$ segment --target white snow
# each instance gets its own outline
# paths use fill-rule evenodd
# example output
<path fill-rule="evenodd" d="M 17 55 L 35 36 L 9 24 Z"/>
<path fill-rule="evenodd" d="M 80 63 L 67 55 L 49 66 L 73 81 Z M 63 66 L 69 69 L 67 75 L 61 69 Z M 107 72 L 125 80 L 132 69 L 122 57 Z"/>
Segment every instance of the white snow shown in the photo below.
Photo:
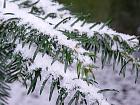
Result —
<path fill-rule="evenodd" d="M 73 31 L 78 30 L 80 34 L 85 33 L 90 37 L 94 35 L 94 32 L 97 32 L 103 35 L 104 34 L 115 35 L 119 35 L 125 40 L 130 43 L 129 39 L 133 38 L 135 36 L 130 36 L 125 34 L 119 33 L 111 29 L 106 26 L 102 29 L 99 29 L 102 27 L 103 23 L 97 25 L 91 29 L 88 29 L 95 23 L 87 23 L 82 27 L 81 28 L 82 21 L 78 21 L 72 28 L 71 25 L 77 18 L 74 16 L 72 16 L 68 10 L 60 11 L 57 10 L 64 7 L 63 6 L 63 5 L 58 4 L 57 2 L 53 2 L 50 0 L 40 0 L 40 1 L 37 5 L 38 7 L 42 7 L 45 12 L 45 15 L 40 16 L 43 17 L 49 13 L 56 13 L 57 17 L 53 19 L 49 17 L 45 20 L 43 20 L 29 13 L 30 9 L 26 9 L 20 8 L 16 5 L 21 2 L 13 3 L 11 3 L 7 1 L 5 10 L 2 8 L 3 0 L 0 0 L 0 19 L 2 18 L 7 19 L 11 17 L 18 17 L 22 19 L 23 20 L 19 23 L 21 24 L 25 24 L 27 23 L 32 26 L 32 28 L 38 29 L 39 31 L 44 33 L 52 38 L 57 36 L 57 39 L 60 45 L 64 45 L 70 48 L 74 51 L 75 51 L 75 57 L 76 55 L 81 62 L 82 60 L 84 64 L 90 64 L 92 63 L 89 57 L 81 55 L 85 52 L 89 52 L 80 47 L 76 47 L 78 43 L 77 41 L 69 40 L 68 41 L 67 37 L 61 32 L 57 30 L 66 30 Z M 40 97 L 39 95 L 39 91 L 42 81 L 51 73 L 55 75 L 55 79 L 61 75 L 63 78 L 62 82 L 62 86 L 67 88 L 71 94 L 70 95 L 75 93 L 71 90 L 76 86 L 79 86 L 80 88 L 79 90 L 85 93 L 87 93 L 86 97 L 89 103 L 87 104 L 90 105 L 91 101 L 95 101 L 96 99 L 99 101 L 100 105 L 110 105 L 102 94 L 98 93 L 96 93 L 100 90 L 99 86 L 95 85 L 90 85 L 88 86 L 86 82 L 80 79 L 77 79 L 77 74 L 75 68 L 77 67 L 68 67 L 67 72 L 68 73 L 64 73 L 64 64 L 63 64 L 58 61 L 54 62 L 53 66 L 51 63 L 53 59 L 50 56 L 46 55 L 42 57 L 42 53 L 38 53 L 33 64 L 27 68 L 32 72 L 33 69 L 40 67 L 42 68 L 42 77 L 43 79 L 40 83 L 39 81 L 36 89 L 35 92 L 27 96 L 27 94 L 26 96 L 27 90 L 22 86 L 18 83 L 13 83 L 15 84 L 11 85 L 12 89 L 11 94 L 12 98 L 9 98 L 9 104 L 12 105 L 55 105 L 55 101 L 57 97 L 56 97 L 58 93 L 55 90 L 52 101 L 48 102 L 48 97 L 51 80 L 49 80 L 43 93 Z M 31 49 L 28 49 L 28 45 L 27 43 L 23 49 L 21 45 L 22 44 L 18 44 L 16 48 L 15 52 L 21 52 L 23 57 L 26 58 L 32 58 L 35 50 L 36 46 L 32 45 Z M 71 17 L 71 20 L 68 20 L 64 25 L 63 23 L 59 25 L 56 29 L 54 29 L 55 25 L 67 17 Z M 96 77 L 103 79 L 105 78 L 101 78 L 101 76 L 106 74 L 99 75 L 102 73 L 98 73 Z M 2 15 L 5 13 L 14 13 L 14 15 Z M 73 96 L 68 96 L 65 103 L 67 104 L 68 103 L 68 99 L 72 97 Z M 137 43 L 137 40 L 132 40 Z M 48 71 L 47 72 L 46 67 L 48 67 Z M 37 0 L 31 0 L 34 2 Z M 52 25 L 48 24 L 52 22 Z M 70 69 L 75 69 L 73 70 Z"/>
<path fill-rule="evenodd" d="M 4 15 L 2 16 L 6 19 L 12 17 L 17 17 L 22 19 L 22 22 L 19 24 L 27 24 L 27 23 L 32 26 L 32 28 L 38 29 L 41 33 L 42 32 L 47 35 L 51 37 L 52 38 L 53 38 L 57 37 L 58 43 L 61 45 L 63 45 L 70 48 L 76 53 L 80 54 L 81 55 L 86 52 L 89 52 L 85 50 L 81 47 L 76 47 L 78 43 L 77 41 L 69 40 L 67 38 L 64 34 L 63 36 L 63 33 L 52 28 L 54 27 L 52 26 L 46 22 L 45 23 L 42 19 L 38 18 L 31 14 L 27 13 L 27 11 L 19 9 L 17 5 L 16 4 L 7 2 L 7 7 L 6 9 L 2 9 L 1 7 L 0 11 L 2 12 L 1 15 L 5 13 L 14 13 L 14 16 Z M 82 60 L 86 61 L 85 57 L 83 55 L 82 59 L 83 58 Z M 89 62 L 85 62 L 85 64 L 87 64 L 91 63 L 91 61 Z M 80 57 L 79 60 L 81 60 Z"/>
<path fill-rule="evenodd" d="M 77 78 L 77 74 L 75 69 L 75 71 L 72 71 L 68 69 L 66 74 L 65 72 L 64 74 L 64 65 L 57 61 L 52 64 L 54 65 L 51 65 L 51 63 L 53 60 L 51 57 L 45 54 L 46 55 L 42 57 L 42 54 L 40 53 L 38 53 L 35 59 L 33 64 L 29 67 L 29 69 L 42 68 L 43 72 L 42 70 L 42 77 L 46 77 L 50 74 L 53 74 L 55 77 L 56 78 L 60 76 L 64 77 L 63 78 L 62 82 L 62 86 L 67 88 L 71 93 L 74 93 L 70 90 L 72 90 L 76 87 L 80 87 L 79 88 L 80 91 L 85 93 L 89 95 L 85 96 L 87 97 L 87 101 L 91 104 L 90 102 L 92 102 L 91 100 L 95 99 L 98 100 L 101 105 L 109 105 L 105 99 L 104 99 L 102 94 L 98 93 L 97 93 L 100 89 L 98 88 L 94 85 L 90 85 L 88 86 L 86 82 L 82 80 Z M 28 44 L 23 47 L 23 49 L 21 44 L 18 44 L 17 48 L 16 49 L 16 53 L 21 52 L 24 58 L 29 58 L 33 57 L 30 55 L 34 53 L 34 51 L 35 47 L 31 46 L 33 47 L 29 50 Z M 57 96 L 56 94 L 53 100 L 52 98 L 52 101 L 56 100 Z M 48 67 L 48 71 L 46 71 L 46 67 Z M 50 101 L 48 105 L 51 105 L 51 103 Z M 25 104 L 20 104 L 23 105 L 28 105 L 24 103 Z M 48 103 L 48 101 L 46 100 L 47 102 L 45 103 Z M 47 88 L 44 89 L 48 90 Z M 67 101 L 66 104 L 68 103 Z M 12 104 L 15 105 L 17 104 Z M 47 83 L 46 85 L 48 85 Z M 70 95 L 69 97 L 71 97 Z M 42 103 L 41 105 L 43 105 Z M 31 50 L 32 49 L 34 50 Z M 50 87 L 50 84 L 49 85 Z M 49 92 L 48 93 L 49 95 Z M 12 98 L 11 99 L 12 101 Z"/>

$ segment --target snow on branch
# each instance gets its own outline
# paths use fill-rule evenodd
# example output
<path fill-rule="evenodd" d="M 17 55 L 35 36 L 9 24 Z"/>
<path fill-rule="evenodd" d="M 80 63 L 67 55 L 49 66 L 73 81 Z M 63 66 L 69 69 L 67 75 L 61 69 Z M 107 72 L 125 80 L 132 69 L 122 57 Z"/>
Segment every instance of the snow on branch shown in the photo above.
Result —
<path fill-rule="evenodd" d="M 37 84 L 41 84 L 40 94 L 42 93 L 46 85 L 50 86 L 48 94 L 49 98 L 47 102 L 51 102 L 55 100 L 56 105 L 66 104 L 71 105 L 75 100 L 75 104 L 81 103 L 89 105 L 92 104 L 106 105 L 110 105 L 100 92 L 101 92 L 96 83 L 94 74 L 92 70 L 97 68 L 95 64 L 97 58 L 100 57 L 102 64 L 102 69 L 105 63 L 109 61 L 114 60 L 113 64 L 114 68 L 116 64 L 121 62 L 122 67 L 120 71 L 124 76 L 127 63 L 132 63 L 133 68 L 137 70 L 136 79 L 138 75 L 138 69 L 140 65 L 139 60 L 134 58 L 132 54 L 137 46 L 137 40 L 133 40 L 135 43 L 129 41 L 129 39 L 133 39 L 135 37 L 119 33 L 118 33 L 107 27 L 105 23 L 98 24 L 94 23 L 87 23 L 84 19 L 85 16 L 76 17 L 70 14 L 69 10 L 63 10 L 64 6 L 50 0 L 23 0 L 25 1 L 17 0 L 7 0 L 5 4 L 4 8 L 0 7 L 0 18 L 1 22 L 0 27 L 1 27 L 0 32 L 7 37 L 10 44 L 16 46 L 13 53 L 13 57 L 18 56 L 17 59 L 12 58 L 9 68 L 12 67 L 9 74 L 15 78 L 23 82 L 23 83 L 28 89 L 28 94 L 33 92 L 36 88 Z M 53 97 L 55 90 L 57 94 Z M 18 76 L 22 73 L 22 78 Z M 13 67 L 17 66 L 16 71 Z M 14 80 L 11 76 L 10 80 Z M 20 68 L 17 67 L 21 64 Z M 98 55 L 101 53 L 101 56 Z M 39 78 L 40 82 L 38 83 Z M 13 59 L 15 60 L 12 62 Z"/>

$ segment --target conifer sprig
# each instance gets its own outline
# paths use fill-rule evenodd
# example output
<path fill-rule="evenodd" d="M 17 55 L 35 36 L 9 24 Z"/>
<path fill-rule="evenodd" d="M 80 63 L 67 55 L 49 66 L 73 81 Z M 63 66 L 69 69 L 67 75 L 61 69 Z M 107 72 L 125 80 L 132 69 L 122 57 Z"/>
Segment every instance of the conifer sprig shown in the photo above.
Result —
<path fill-rule="evenodd" d="M 57 13 L 50 13 L 46 14 L 44 8 L 36 6 L 40 1 L 40 0 L 33 2 L 31 0 L 19 1 L 21 0 L 14 0 L 10 2 L 16 3 L 18 1 L 18 6 L 22 9 L 29 9 L 29 11 L 26 11 L 28 15 L 36 17 L 35 19 L 41 19 L 41 23 L 42 22 L 53 28 L 48 28 L 61 34 L 65 38 L 65 42 L 72 42 L 76 43 L 74 47 L 72 47 L 66 43 L 62 43 L 59 35 L 51 35 L 51 33 L 47 34 L 45 32 L 41 32 L 38 27 L 32 27 L 32 23 L 24 22 L 23 18 L 15 13 L 3 13 L 0 22 L 0 58 L 1 56 L 0 65 L 0 103 L 4 104 L 9 96 L 8 90 L 10 89 L 7 83 L 12 83 L 17 80 L 23 83 L 28 89 L 27 94 L 34 92 L 35 89 L 38 82 L 42 80 L 42 68 L 36 68 L 31 71 L 29 69 L 30 65 L 34 64 L 37 54 L 41 53 L 43 58 L 46 55 L 50 56 L 53 60 L 52 59 L 51 66 L 57 61 L 64 65 L 64 73 L 66 74 L 71 70 L 69 70 L 75 63 L 75 67 L 71 68 L 77 73 L 77 77 L 72 79 L 70 85 L 73 81 L 77 81 L 83 83 L 88 83 L 84 86 L 89 86 L 88 88 L 92 87 L 96 82 L 95 76 L 92 70 L 98 68 L 94 64 L 99 52 L 101 55 L 102 69 L 105 65 L 105 63 L 111 63 L 113 60 L 113 69 L 115 69 L 116 64 L 120 64 L 121 66 L 120 74 L 125 75 L 127 64 L 132 64 L 132 69 L 136 70 L 136 77 L 135 81 L 137 81 L 140 65 L 140 61 L 132 56 L 132 53 L 135 51 L 134 46 L 130 46 L 129 43 L 118 35 L 101 34 L 98 32 L 92 32 L 94 33 L 90 38 L 88 33 L 80 34 L 78 29 L 78 32 L 66 29 L 64 30 L 59 27 L 62 24 L 67 24 L 68 21 L 70 21 L 71 17 L 67 17 L 58 22 L 57 24 L 49 23 L 46 21 L 48 18 L 57 19 Z M 45 85 L 50 81 L 49 101 L 51 101 L 54 94 L 54 90 L 58 90 L 58 96 L 56 101 L 56 105 L 63 105 L 68 97 L 71 96 L 69 99 L 68 105 L 72 105 L 73 103 L 78 104 L 83 104 L 88 105 L 89 101 L 87 98 L 89 94 L 93 94 L 88 91 L 88 93 L 83 90 L 81 83 L 72 88 L 72 89 L 65 86 L 62 82 L 65 79 L 62 74 L 56 76 L 53 72 L 46 72 L 48 73 L 46 78 L 43 82 L 40 91 L 40 95 L 45 87 Z M 24 56 L 21 52 L 15 53 L 15 49 L 18 44 L 22 44 L 22 49 L 28 44 L 30 49 L 35 45 L 35 51 L 32 58 L 24 58 Z M 87 23 L 84 19 L 85 16 L 79 16 L 75 21 L 70 24 L 70 27 L 74 27 L 82 18 L 83 21 L 80 27 L 82 27 Z M 94 99 L 92 104 L 101 104 L 104 99 Z M 104 91 L 109 90 L 110 89 L 106 89 L 97 91 L 98 95 L 99 94 Z M 96 23 L 89 28 L 89 31 L 96 26 Z M 72 91 L 76 92 L 72 96 L 71 93 Z M 101 28 L 105 28 L 105 24 L 101 27 Z M 85 62 L 90 61 L 91 62 Z"/>

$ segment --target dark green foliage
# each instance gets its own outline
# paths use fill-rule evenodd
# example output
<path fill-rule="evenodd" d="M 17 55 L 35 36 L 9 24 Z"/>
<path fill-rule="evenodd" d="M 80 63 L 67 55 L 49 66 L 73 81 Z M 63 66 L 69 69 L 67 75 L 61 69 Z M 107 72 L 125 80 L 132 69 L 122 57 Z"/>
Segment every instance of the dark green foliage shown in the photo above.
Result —
<path fill-rule="evenodd" d="M 23 20 L 15 17 L 16 18 L 10 18 L 6 20 L 1 20 L 0 27 L 0 103 L 4 104 L 9 96 L 8 92 L 10 89 L 7 83 L 11 83 L 15 81 L 19 81 L 23 83 L 28 89 L 27 94 L 32 93 L 35 89 L 38 79 L 42 80 L 41 79 L 41 72 L 42 68 L 37 68 L 30 73 L 28 69 L 28 65 L 31 65 L 34 61 L 38 53 L 41 52 L 43 57 L 46 54 L 53 58 L 52 65 L 56 60 L 64 64 L 64 72 L 66 73 L 68 67 L 76 60 L 77 62 L 76 66 L 77 74 L 77 78 L 87 82 L 88 85 L 96 83 L 94 74 L 92 70 L 98 68 L 94 65 L 84 65 L 82 61 L 78 57 L 76 51 L 66 46 L 62 45 L 58 42 L 57 37 L 52 37 L 41 32 L 37 29 L 33 28 L 28 24 L 19 24 Z M 85 50 L 89 51 L 80 55 L 90 57 L 93 62 L 96 62 L 97 54 L 101 52 L 102 69 L 106 63 L 111 63 L 111 60 L 113 60 L 113 70 L 116 64 L 121 64 L 121 68 L 120 72 L 125 76 L 125 73 L 127 64 L 132 63 L 133 66 L 132 69 L 136 70 L 136 77 L 135 81 L 137 81 L 139 70 L 140 65 L 138 64 L 138 60 L 134 59 L 131 55 L 134 50 L 134 48 L 130 46 L 127 42 L 120 37 L 116 35 L 111 36 L 107 34 L 102 35 L 97 32 L 95 32 L 93 36 L 89 38 L 85 33 L 81 35 L 75 32 L 63 31 L 61 30 L 62 33 L 67 36 L 68 40 L 75 40 L 79 42 L 78 46 L 82 46 Z M 66 98 L 69 94 L 69 90 L 61 86 L 61 81 L 64 78 L 60 76 L 55 79 L 53 74 L 48 74 L 48 76 L 43 82 L 40 91 L 40 95 L 48 81 L 51 82 L 50 88 L 49 101 L 52 99 L 53 94 L 56 89 L 58 93 L 58 97 L 55 105 L 63 105 Z M 19 8 L 31 8 L 30 13 L 44 20 L 50 17 L 55 18 L 57 15 L 54 13 L 49 13 L 44 18 L 39 16 L 45 13 L 43 9 L 36 6 L 39 0 L 34 3 L 28 0 L 19 4 Z M 22 48 L 27 44 L 29 44 L 29 50 L 34 44 L 36 47 L 36 49 L 32 59 L 27 58 L 23 58 L 22 53 L 14 53 L 15 48 L 18 43 L 22 44 Z M 86 95 L 76 88 L 75 89 L 75 93 L 68 103 L 68 105 L 75 103 L 75 105 L 79 104 L 83 104 L 87 105 Z M 85 16 L 78 15 L 80 16 L 70 25 L 72 26 L 78 22 L 79 20 L 83 20 L 81 27 L 86 23 Z M 54 30 L 61 24 L 66 22 L 66 21 L 71 19 L 71 17 L 67 17 L 54 26 Z M 105 91 L 113 91 L 109 89 L 99 90 L 98 94 Z M 5 13 L 5 15 L 14 15 L 14 13 Z M 115 50 L 111 49 L 114 45 L 118 48 Z M 91 29 L 97 24 L 95 24 L 89 28 Z M 31 81 L 28 86 L 27 81 Z M 103 28 L 109 21 L 102 26 Z M 12 2 L 19 1 L 17 0 L 13 0 Z M 95 102 L 99 104 L 98 100 Z"/>
<path fill-rule="evenodd" d="M 70 20 L 71 18 L 72 17 L 68 17 L 64 19 L 57 24 L 55 25 L 54 29 L 56 29 L 62 22 L 63 24 L 67 22 L 67 20 Z"/>
<path fill-rule="evenodd" d="M 52 82 L 50 88 L 49 101 L 51 100 L 53 93 L 55 88 L 60 86 L 59 79 L 60 78 L 56 79 L 52 78 Z"/>
<path fill-rule="evenodd" d="M 31 80 L 31 84 L 28 90 L 27 94 L 29 94 L 29 93 L 34 91 L 37 83 L 38 77 L 41 81 L 41 68 L 39 68 L 35 70 L 34 71 L 30 77 L 32 78 L 30 78 Z"/>
<path fill-rule="evenodd" d="M 82 20 L 83 22 L 81 25 L 81 27 L 84 26 L 84 25 L 87 21 L 84 19 L 87 18 L 91 15 L 90 14 L 86 15 L 83 15 L 82 13 L 80 14 L 74 14 L 77 15 L 77 18 L 71 25 L 72 28 L 78 21 Z"/>
<path fill-rule="evenodd" d="M 55 39 L 58 39 L 56 38 L 52 38 L 42 33 L 41 33 L 36 29 L 32 29 L 28 24 L 18 25 L 18 22 L 21 20 L 18 18 L 12 18 L 5 21 L 0 25 L 1 37 L 1 46 L 3 50 L 1 50 L 2 59 L 0 60 L 5 60 L 5 64 L 3 65 L 7 65 L 5 68 L 1 69 L 1 75 L 2 80 L 9 82 L 13 82 L 19 78 L 19 77 L 22 78 L 24 84 L 28 87 L 26 83 L 27 80 L 31 80 L 31 84 L 29 87 L 28 93 L 33 92 L 36 86 L 37 80 L 41 77 L 40 70 L 35 70 L 32 74 L 28 73 L 28 69 L 26 65 L 30 62 L 29 61 L 33 62 L 38 52 L 42 52 L 43 56 L 47 54 L 53 57 L 54 59 L 52 63 L 52 64 L 57 60 L 58 60 L 66 65 L 65 66 L 64 71 L 66 72 L 67 67 L 73 62 L 73 59 L 77 59 L 77 78 L 81 78 L 89 84 L 97 83 L 95 81 L 95 77 L 93 73 L 92 68 L 97 68 L 93 65 L 89 65 L 85 67 L 79 59 L 74 55 L 74 51 L 66 46 L 60 45 L 58 43 Z M 89 53 L 85 53 L 82 55 L 87 56 L 89 56 L 95 63 L 96 59 L 97 53 L 101 52 L 102 55 L 101 59 L 102 63 L 102 67 L 104 67 L 105 62 L 109 61 L 110 63 L 111 59 L 115 59 L 113 64 L 115 69 L 115 64 L 121 62 L 123 68 L 119 71 L 125 75 L 125 73 L 126 65 L 130 62 L 134 63 L 133 64 L 133 68 L 137 70 L 136 75 L 136 79 L 137 81 L 138 73 L 138 68 L 139 66 L 136 61 L 135 63 L 129 54 L 131 54 L 132 53 L 134 49 L 128 45 L 125 41 L 121 39 L 117 36 L 115 36 L 112 38 L 108 35 L 101 36 L 99 33 L 95 33 L 94 37 L 88 38 L 86 34 L 80 35 L 74 32 L 70 33 L 66 31 L 62 31 L 69 39 L 73 39 L 79 41 L 83 48 L 90 51 Z M 16 45 L 15 46 L 15 41 L 19 41 L 19 43 L 22 43 L 22 47 L 24 47 L 26 43 L 28 43 L 30 48 L 32 44 L 36 44 L 38 46 L 37 47 L 32 60 L 24 59 L 22 58 L 21 54 L 13 54 L 14 49 Z M 62 93 L 62 89 L 63 89 L 60 85 L 59 79 L 52 79 L 52 83 L 50 87 L 50 91 L 49 100 L 51 100 L 54 90 L 57 87 L 59 93 L 58 98 L 56 104 L 63 104 L 65 99 L 66 98 L 68 93 L 67 93 L 66 89 L 64 89 L 65 91 L 66 92 Z M 73 104 L 74 100 L 76 105 L 79 101 L 79 97 L 81 97 L 80 92 L 76 92 L 74 96 L 70 101 L 69 104 Z M 42 85 L 40 92 L 41 94 L 43 90 L 48 79 L 46 79 Z M 118 47 L 117 50 L 112 50 L 112 47 L 116 42 Z M 121 51 L 119 51 L 119 47 L 120 48 L 124 49 Z M 6 78 L 2 77 L 3 75 L 7 75 Z M 10 59 L 10 63 L 6 61 Z M 3 58 L 4 57 L 8 58 L 7 59 L 7 60 Z M 3 71 L 6 70 L 6 73 Z M 26 31 L 28 28 L 28 32 Z M 90 78 L 92 75 L 92 79 Z M 6 43 L 9 42 L 9 44 Z M 1 68 L 3 67 L 2 65 Z"/>
<path fill-rule="evenodd" d="M 98 93 L 107 92 L 108 91 L 119 92 L 118 90 L 112 89 L 102 89 L 104 90 L 99 90 Z"/>
<path fill-rule="evenodd" d="M 59 92 L 59 95 L 56 102 L 56 105 L 64 105 L 64 101 L 68 94 L 67 90 L 66 92 L 67 89 L 61 88 Z"/>
<path fill-rule="evenodd" d="M 121 68 L 120 73 L 124 73 L 123 74 L 125 77 L 125 73 L 126 67 L 128 63 L 132 63 L 133 67 L 134 65 L 138 68 L 140 66 L 131 55 L 135 50 L 135 48 L 128 45 L 128 43 L 119 36 L 115 35 L 114 34 L 112 38 L 111 36 L 106 34 L 102 35 L 96 32 L 93 36 L 89 38 L 86 34 L 79 35 L 79 33 L 75 32 L 71 32 L 59 30 L 62 32 L 69 38 L 67 39 L 73 39 L 79 41 L 81 45 L 82 43 L 83 48 L 92 52 L 92 55 L 90 54 L 87 55 L 92 56 L 92 60 L 96 61 L 96 57 L 97 53 L 101 52 L 101 55 L 102 69 L 107 61 L 109 64 L 113 58 L 113 69 L 115 69 L 115 64 L 118 63 L 118 64 L 121 63 Z M 114 50 L 111 48 L 114 46 L 118 47 Z M 136 68 L 132 68 L 135 69 L 136 71 Z"/>
<path fill-rule="evenodd" d="M 4 0 L 3 8 L 6 8 L 6 0 Z"/>
<path fill-rule="evenodd" d="M 42 94 L 44 88 L 47 82 L 51 75 L 49 75 L 43 82 L 40 90 L 40 94 Z"/>
<path fill-rule="evenodd" d="M 75 100 L 75 105 L 78 105 L 80 103 L 80 104 L 84 104 L 87 105 L 87 101 L 86 102 L 85 95 L 81 92 L 79 90 L 77 90 L 71 100 L 69 101 L 68 105 L 72 105 L 72 103 L 74 103 Z M 81 97 L 81 98 L 80 98 Z M 80 100 L 81 99 L 81 100 Z"/>
<path fill-rule="evenodd" d="M 27 0 L 28 1 L 25 1 L 18 5 L 23 8 L 27 8 L 32 7 L 37 4 L 40 0 L 37 1 L 33 3 L 31 1 Z"/>
<path fill-rule="evenodd" d="M 4 105 L 2 104 L 7 103 L 7 97 L 11 97 L 9 95 L 10 87 L 2 80 L 0 80 L 0 105 Z"/>

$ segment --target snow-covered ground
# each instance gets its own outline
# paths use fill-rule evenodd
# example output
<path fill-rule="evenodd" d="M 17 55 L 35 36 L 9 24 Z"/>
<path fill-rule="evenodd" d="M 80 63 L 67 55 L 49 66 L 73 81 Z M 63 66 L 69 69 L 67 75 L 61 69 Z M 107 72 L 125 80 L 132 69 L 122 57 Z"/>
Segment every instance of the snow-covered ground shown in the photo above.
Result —
<path fill-rule="evenodd" d="M 95 73 L 97 81 L 98 81 L 101 88 L 111 88 L 119 90 L 119 93 L 115 92 L 103 92 L 106 94 L 104 94 L 107 98 L 110 103 L 114 105 L 140 105 L 140 76 L 136 84 L 135 84 L 134 80 L 135 82 L 135 75 L 137 75 L 133 72 L 132 72 L 131 68 L 132 68 L 130 65 L 126 67 L 128 68 L 127 70 L 126 77 L 123 77 L 121 74 L 120 76 L 118 71 L 120 70 L 120 69 L 119 65 L 113 72 L 112 67 L 112 65 L 110 64 L 106 64 L 105 68 L 102 70 L 97 70 Z"/>

